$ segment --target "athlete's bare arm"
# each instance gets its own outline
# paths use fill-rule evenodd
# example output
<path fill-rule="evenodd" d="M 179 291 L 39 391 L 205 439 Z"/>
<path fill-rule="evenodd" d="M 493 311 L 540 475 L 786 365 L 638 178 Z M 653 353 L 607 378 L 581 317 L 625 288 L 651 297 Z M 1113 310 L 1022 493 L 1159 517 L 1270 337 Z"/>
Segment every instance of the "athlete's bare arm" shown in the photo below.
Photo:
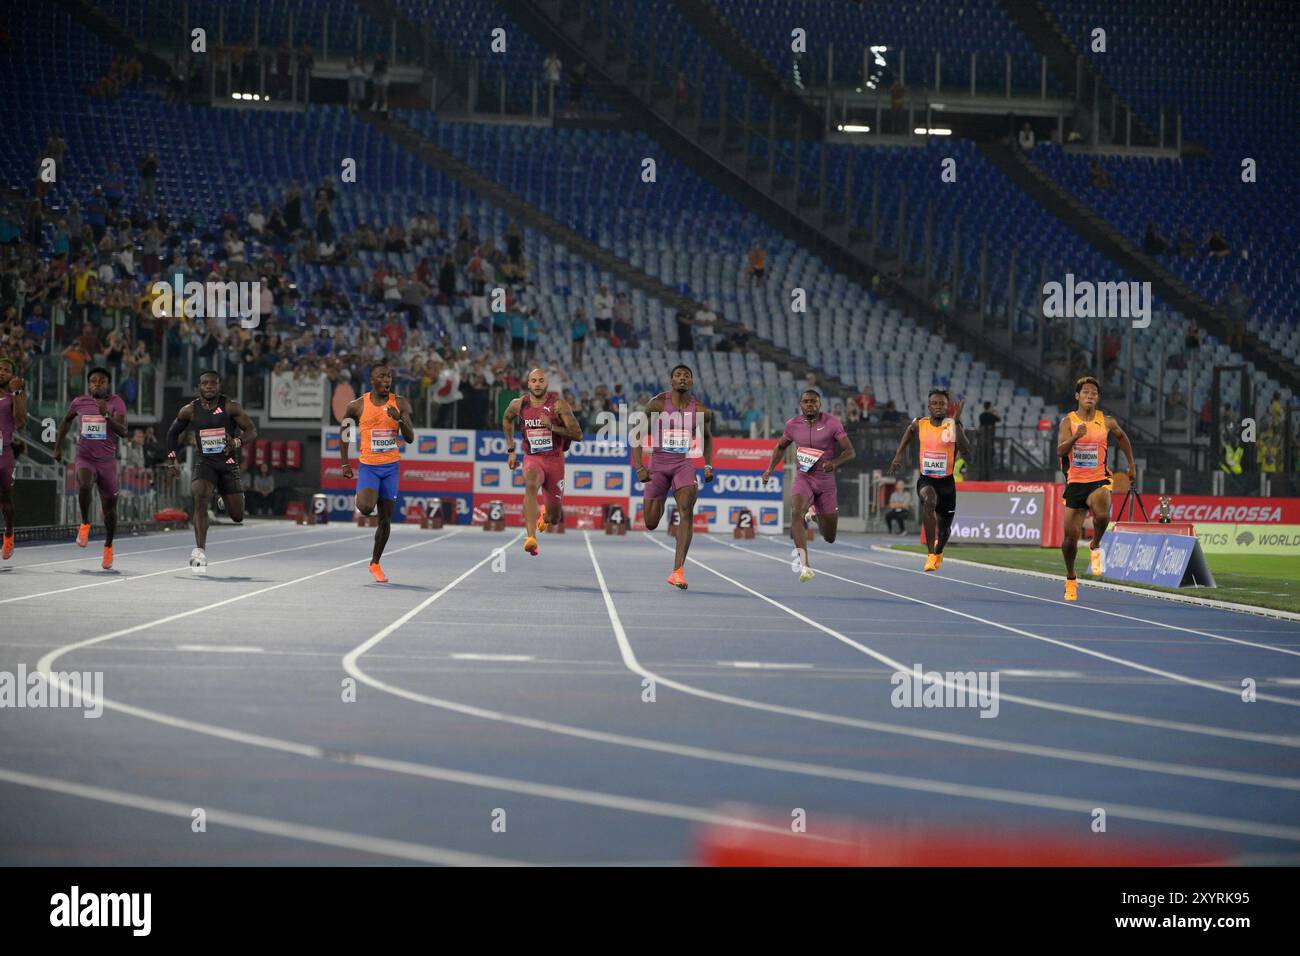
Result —
<path fill-rule="evenodd" d="M 786 450 L 791 444 L 791 440 L 783 436 L 774 448 L 770 458 L 768 466 L 763 473 L 762 479 L 765 483 L 770 479 L 778 464 L 783 457 Z"/>
<path fill-rule="evenodd" d="M 351 479 L 355 476 L 350 465 L 349 454 L 350 442 L 341 430 L 339 444 L 339 455 L 342 468 L 342 474 L 345 479 Z M 361 418 L 364 396 L 350 402 L 345 411 L 344 420 L 356 423 Z"/>
<path fill-rule="evenodd" d="M 643 451 L 640 436 L 634 434 L 632 442 L 632 464 L 638 475 L 638 480 L 645 482 L 648 477 L 648 470 L 643 462 Z M 641 411 L 644 418 L 644 426 L 647 430 L 651 430 L 655 415 L 662 414 L 664 407 L 664 397 L 656 396 L 649 401 Z"/>
<path fill-rule="evenodd" d="M 959 450 L 962 456 L 968 458 L 970 457 L 970 444 L 963 426 L 959 420 L 955 422 L 957 442 Z"/>
<path fill-rule="evenodd" d="M 856 452 L 849 437 L 845 435 L 838 439 L 839 455 L 823 463 L 822 468 L 825 473 L 832 473 L 841 465 L 856 458 Z"/>
<path fill-rule="evenodd" d="M 12 404 L 11 408 L 15 429 L 20 430 L 24 428 L 28 419 L 27 398 L 23 384 L 20 379 L 17 390 L 11 390 Z"/>
<path fill-rule="evenodd" d="M 100 414 L 105 416 L 109 428 L 120 438 L 128 438 L 127 416 L 124 412 L 114 416 L 108 416 L 108 405 L 106 400 L 100 400 L 99 403 Z"/>
<path fill-rule="evenodd" d="M 70 407 L 61 421 L 54 444 L 53 457 L 56 462 L 62 462 L 64 445 L 68 431 L 74 419 L 77 417 L 75 412 Z"/>
<path fill-rule="evenodd" d="M 1114 418 L 1107 416 L 1106 423 L 1109 434 L 1113 434 L 1118 445 L 1125 456 L 1127 467 L 1126 472 L 1131 481 L 1136 479 L 1136 474 L 1134 458 L 1130 440 L 1126 433 Z"/>
<path fill-rule="evenodd" d="M 892 474 L 896 471 L 900 464 L 905 451 L 917 431 L 919 419 L 913 419 L 903 433 L 900 443 L 894 457 L 886 470 L 887 473 Z"/>
<path fill-rule="evenodd" d="M 553 432 L 574 441 L 582 441 L 582 435 L 581 428 L 568 403 L 561 399 L 555 403 L 555 411 L 561 420 L 561 424 L 558 428 L 553 418 L 551 422 L 551 427 Z"/>
<path fill-rule="evenodd" d="M 1073 433 L 1070 430 L 1068 417 L 1061 421 L 1058 431 L 1058 447 L 1057 452 L 1058 458 L 1068 458 L 1073 447 L 1086 433 L 1087 427 L 1081 423 Z"/>
<path fill-rule="evenodd" d="M 965 434 L 964 428 L 961 421 L 965 400 L 963 399 L 955 403 L 953 416 L 957 440 L 958 450 L 963 457 L 969 457 L 970 453 L 970 446 Z"/>
<path fill-rule="evenodd" d="M 397 407 L 396 412 L 391 405 L 386 407 L 388 416 L 399 423 L 399 429 L 404 440 L 409 444 L 414 443 L 415 439 L 411 407 L 409 401 L 402 397 L 396 397 Z"/>
<path fill-rule="evenodd" d="M 180 437 L 189 427 L 192 421 L 192 404 L 188 403 L 179 410 L 176 418 L 169 428 L 166 438 L 166 457 L 169 462 L 173 478 L 180 473 L 177 458 Z"/>
<path fill-rule="evenodd" d="M 236 425 L 240 427 L 239 443 L 236 447 L 241 448 L 255 439 L 257 434 L 256 426 L 237 400 L 228 399 L 227 404 L 228 411 Z M 227 453 L 230 454 L 231 444 L 229 437 L 227 443 Z"/>
<path fill-rule="evenodd" d="M 713 467 L 711 463 L 713 452 L 713 436 L 712 432 L 713 412 L 706 407 L 702 409 L 703 429 L 703 453 L 705 461 L 705 482 L 711 482 L 713 478 Z"/>
<path fill-rule="evenodd" d="M 508 450 L 507 464 L 508 470 L 512 471 L 516 468 L 517 459 L 514 438 L 515 423 L 518 417 L 522 398 L 516 398 L 508 404 L 503 415 L 502 426 Z"/>

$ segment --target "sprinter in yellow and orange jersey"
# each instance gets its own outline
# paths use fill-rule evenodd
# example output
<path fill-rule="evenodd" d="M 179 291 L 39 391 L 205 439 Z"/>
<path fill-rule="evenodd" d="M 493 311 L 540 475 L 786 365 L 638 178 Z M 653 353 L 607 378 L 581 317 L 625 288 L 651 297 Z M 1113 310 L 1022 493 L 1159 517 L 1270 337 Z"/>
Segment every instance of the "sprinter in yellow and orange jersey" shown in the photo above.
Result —
<path fill-rule="evenodd" d="M 947 390 L 936 388 L 930 391 L 927 404 L 928 416 L 913 419 L 903 435 L 896 453 L 887 470 L 892 475 L 899 466 L 904 452 L 913 436 L 917 436 L 919 476 L 916 486 L 922 505 L 922 523 L 929 553 L 924 569 L 927 573 L 941 568 L 943 550 L 949 538 L 956 508 L 956 485 L 954 470 L 957 449 L 968 457 L 970 453 L 969 442 L 960 421 L 965 400 L 956 403 L 952 417 L 946 417 L 950 399 Z"/>
<path fill-rule="evenodd" d="M 1089 376 L 1078 379 L 1076 386 L 1077 410 L 1071 412 L 1061 422 L 1058 434 L 1058 452 L 1062 471 L 1066 473 L 1064 528 L 1062 552 L 1067 572 L 1064 597 L 1065 601 L 1077 601 L 1076 556 L 1085 518 L 1090 511 L 1093 519 L 1094 532 L 1090 547 L 1090 575 L 1100 577 L 1104 572 L 1103 555 L 1100 546 L 1110 517 L 1112 476 L 1107 464 L 1109 436 L 1113 435 L 1127 462 L 1127 473 L 1131 482 L 1136 478 L 1131 444 L 1128 437 L 1113 417 L 1107 416 L 1097 407 L 1099 400 L 1099 382 Z"/>

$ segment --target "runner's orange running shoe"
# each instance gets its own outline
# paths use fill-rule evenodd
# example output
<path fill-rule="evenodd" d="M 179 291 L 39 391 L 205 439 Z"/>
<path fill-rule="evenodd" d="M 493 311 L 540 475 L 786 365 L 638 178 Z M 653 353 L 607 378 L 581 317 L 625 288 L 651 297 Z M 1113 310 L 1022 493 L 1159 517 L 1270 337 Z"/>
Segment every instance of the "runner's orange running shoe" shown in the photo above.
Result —
<path fill-rule="evenodd" d="M 91 525 L 87 524 L 81 524 L 78 533 L 76 541 L 78 547 L 83 548 L 87 547 L 91 529 Z"/>
<path fill-rule="evenodd" d="M 1074 602 L 1078 600 L 1078 586 L 1077 579 L 1067 579 L 1065 585 L 1064 600 L 1070 602 Z"/>
<path fill-rule="evenodd" d="M 15 540 L 13 535 L 3 535 L 3 542 L 2 551 L 0 551 L 0 556 L 4 560 L 9 560 L 13 553 Z"/>
<path fill-rule="evenodd" d="M 105 545 L 103 553 L 102 568 L 108 570 L 112 568 L 113 562 L 113 548 Z"/>
<path fill-rule="evenodd" d="M 547 532 L 550 526 L 545 517 L 544 514 L 539 514 L 536 526 L 536 531 L 539 533 Z"/>
<path fill-rule="evenodd" d="M 539 548 L 537 540 L 535 536 L 528 536 L 524 543 L 524 550 L 532 556 L 536 556 L 538 554 Z"/>
<path fill-rule="evenodd" d="M 688 585 L 684 573 L 684 568 L 678 567 L 670 576 L 667 580 L 668 583 L 686 591 Z"/>
<path fill-rule="evenodd" d="M 368 567 L 376 582 L 382 584 L 389 583 L 389 579 L 384 573 L 379 563 L 372 562 Z"/>
<path fill-rule="evenodd" d="M 935 571 L 938 567 L 938 555 L 929 553 L 923 570 L 927 572 Z"/>
<path fill-rule="evenodd" d="M 1104 573 L 1104 557 L 1101 548 L 1090 549 L 1090 575 L 1094 577 L 1101 577 Z"/>

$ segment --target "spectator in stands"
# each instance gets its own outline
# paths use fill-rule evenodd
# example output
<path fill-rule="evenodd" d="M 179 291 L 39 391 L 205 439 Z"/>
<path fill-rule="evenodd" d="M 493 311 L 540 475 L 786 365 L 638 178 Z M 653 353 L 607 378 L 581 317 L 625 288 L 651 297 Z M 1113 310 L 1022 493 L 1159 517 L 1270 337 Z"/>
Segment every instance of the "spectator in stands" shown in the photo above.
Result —
<path fill-rule="evenodd" d="M 705 302 L 700 310 L 695 313 L 694 320 L 698 342 L 698 350 L 704 351 L 712 349 L 716 325 L 718 317 L 709 304 Z"/>
<path fill-rule="evenodd" d="M 140 175 L 141 185 L 139 200 L 145 209 L 152 209 L 155 202 L 156 179 L 160 169 L 160 163 L 155 152 L 152 148 L 147 151 L 138 164 L 138 171 Z"/>
<path fill-rule="evenodd" d="M 846 402 L 844 409 L 844 422 L 852 424 L 860 422 L 862 417 L 861 409 L 857 403 L 852 398 Z"/>
<path fill-rule="evenodd" d="M 1036 138 L 1035 133 L 1029 121 L 1025 121 L 1022 126 L 1017 137 L 1020 148 L 1026 152 L 1030 152 L 1035 148 L 1036 142 Z"/>
<path fill-rule="evenodd" d="M 755 396 L 751 395 L 746 398 L 742 419 L 742 423 L 749 437 L 754 438 L 761 437 L 760 432 L 764 414 L 757 408 Z"/>
<path fill-rule="evenodd" d="M 335 237 L 335 232 L 329 199 L 319 193 L 314 201 L 315 235 L 318 243 L 332 243 Z"/>
<path fill-rule="evenodd" d="M 1189 319 L 1185 334 L 1185 350 L 1191 355 L 1195 355 L 1199 350 L 1201 343 L 1201 332 L 1195 318 Z"/>
<path fill-rule="evenodd" d="M 675 319 L 677 331 L 677 351 L 693 351 L 694 347 L 693 336 L 694 325 L 691 317 L 684 309 L 678 308 L 675 315 Z"/>
<path fill-rule="evenodd" d="M 277 512 L 275 499 L 276 495 L 276 481 L 267 462 L 263 461 L 258 467 L 257 475 L 253 479 L 251 489 L 251 512 L 255 515 L 267 515 L 274 516 Z"/>
<path fill-rule="evenodd" d="M 371 111 L 388 112 L 389 65 L 386 57 L 381 53 L 375 57 L 371 73 L 371 80 L 374 91 L 374 99 L 370 107 Z"/>
<path fill-rule="evenodd" d="M 573 103 L 574 107 L 580 107 L 587 87 L 587 61 L 580 61 L 570 71 L 570 81 Z"/>
<path fill-rule="evenodd" d="M 42 156 L 54 159 L 55 168 L 56 183 L 65 183 L 65 158 L 68 144 L 62 138 L 58 128 L 52 128 L 44 148 Z"/>
<path fill-rule="evenodd" d="M 890 497 L 886 514 L 886 520 L 887 530 L 892 533 L 895 525 L 897 525 L 897 534 L 902 535 L 906 533 L 906 523 L 912 512 L 912 504 L 911 497 L 904 482 L 897 482 L 894 486 L 894 490 Z"/>
<path fill-rule="evenodd" d="M 511 356 L 515 366 L 523 366 L 525 359 L 527 321 L 521 306 L 517 305 L 509 313 L 509 325 Z"/>
<path fill-rule="evenodd" d="M 1179 255 L 1185 257 L 1194 256 L 1196 249 L 1196 245 L 1187 227 L 1185 226 L 1180 228 L 1177 246 Z"/>
<path fill-rule="evenodd" d="M 1207 255 L 1218 258 L 1225 258 L 1229 256 L 1231 251 L 1229 244 L 1223 236 L 1218 228 L 1214 228 L 1207 238 L 1205 246 Z"/>
<path fill-rule="evenodd" d="M 526 362 L 530 364 L 535 363 L 539 331 L 538 308 L 532 307 L 529 312 L 526 324 Z"/>
<path fill-rule="evenodd" d="M 359 110 L 365 102 L 365 90 L 367 75 L 364 65 L 360 56 L 354 55 L 348 59 L 347 68 L 347 103 L 349 110 Z"/>
<path fill-rule="evenodd" d="M 1001 420 L 999 416 L 993 411 L 992 403 L 988 401 L 983 403 L 983 410 L 980 415 L 978 421 L 981 432 L 991 440 L 995 431 L 997 425 Z"/>
<path fill-rule="evenodd" d="M 562 79 L 562 62 L 555 50 L 550 50 L 542 65 L 543 79 L 548 88 L 548 95 L 552 98 L 551 103 L 559 96 L 557 88 Z"/>
<path fill-rule="evenodd" d="M 874 392 L 870 384 L 864 384 L 860 393 L 856 396 L 856 400 L 860 407 L 864 417 L 869 417 L 875 406 L 875 399 Z"/>
<path fill-rule="evenodd" d="M 588 330 L 587 318 L 582 307 L 577 307 L 574 312 L 572 327 L 571 360 L 574 369 L 582 370 L 583 365 L 583 356 L 585 341 Z"/>
<path fill-rule="evenodd" d="M 596 334 L 607 342 L 612 331 L 612 325 L 614 298 L 609 292 L 607 285 L 602 283 L 593 302 L 593 312 Z"/>
<path fill-rule="evenodd" d="M 1162 255 L 1169 250 L 1168 242 L 1159 232 L 1154 222 L 1148 222 L 1143 240 L 1143 248 L 1146 253 L 1153 256 Z"/>
<path fill-rule="evenodd" d="M 1244 341 L 1247 317 L 1253 301 L 1248 297 L 1237 283 L 1233 282 L 1224 303 L 1228 314 L 1229 322 L 1229 330 L 1228 345 L 1234 350 L 1240 352 L 1244 350 Z"/>
<path fill-rule="evenodd" d="M 75 390 L 80 389 L 82 375 L 90 357 L 78 341 L 74 341 L 62 353 L 67 363 L 69 386 Z"/>
<path fill-rule="evenodd" d="M 267 223 L 266 218 L 262 211 L 260 204 L 254 203 L 246 218 L 247 225 L 254 235 L 260 239 L 264 237 Z"/>
<path fill-rule="evenodd" d="M 1100 163 L 1096 158 L 1090 160 L 1089 175 L 1090 183 L 1095 188 L 1111 190 L 1115 188 L 1115 184 L 1104 167 Z"/>
<path fill-rule="evenodd" d="M 522 249 L 523 235 L 517 221 L 511 220 L 505 233 L 506 251 L 507 258 L 510 262 L 517 263 L 522 262 L 523 253 Z"/>
<path fill-rule="evenodd" d="M 423 306 L 432 291 L 415 277 L 402 277 L 399 284 L 401 308 L 406 312 L 408 319 L 408 324 L 412 329 L 416 328 L 422 316 Z"/>
<path fill-rule="evenodd" d="M 403 253 L 407 251 L 407 242 L 401 226 L 397 222 L 388 226 L 384 233 L 383 242 L 383 251 L 391 253 Z"/>
<path fill-rule="evenodd" d="M 1103 377 L 1106 382 L 1111 382 L 1113 378 L 1113 373 L 1118 362 L 1122 348 L 1122 340 L 1113 328 L 1107 327 L 1103 333 Z"/>
<path fill-rule="evenodd" d="M 890 400 L 885 406 L 881 416 L 881 423 L 885 425 L 896 425 L 901 424 L 903 419 L 901 414 L 897 409 L 894 401 Z"/>
<path fill-rule="evenodd" d="M 1166 399 L 1165 416 L 1169 418 L 1178 419 L 1186 413 L 1186 399 L 1179 382 L 1175 379 Z"/>
<path fill-rule="evenodd" d="M 619 347 L 632 347 L 635 336 L 634 317 L 632 306 L 627 293 L 620 292 L 616 295 L 613 310 L 613 324 L 611 344 L 616 340 Z"/>
<path fill-rule="evenodd" d="M 766 251 L 761 242 L 756 240 L 750 248 L 748 256 L 748 274 L 747 285 L 760 284 L 764 283 L 766 267 Z"/>
<path fill-rule="evenodd" d="M 900 78 L 896 78 L 889 88 L 891 107 L 891 131 L 896 134 L 903 134 L 907 132 L 903 112 L 906 89 Z"/>
<path fill-rule="evenodd" d="M 396 313 L 390 312 L 387 316 L 387 320 L 380 331 L 385 351 L 391 356 L 396 356 L 401 352 L 404 335 L 404 331 Z"/>

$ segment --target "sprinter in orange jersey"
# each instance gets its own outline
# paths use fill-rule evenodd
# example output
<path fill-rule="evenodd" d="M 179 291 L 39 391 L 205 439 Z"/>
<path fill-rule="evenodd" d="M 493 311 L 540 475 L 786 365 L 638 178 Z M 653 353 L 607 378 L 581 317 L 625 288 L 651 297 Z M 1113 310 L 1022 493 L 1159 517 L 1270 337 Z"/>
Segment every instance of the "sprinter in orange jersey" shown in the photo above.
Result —
<path fill-rule="evenodd" d="M 1098 410 L 1099 384 L 1096 378 L 1088 376 L 1078 379 L 1076 386 L 1077 409 L 1062 420 L 1058 433 L 1058 455 L 1061 461 L 1061 470 L 1066 473 L 1064 528 L 1062 552 L 1067 572 L 1064 597 L 1065 601 L 1077 601 L 1076 555 L 1085 517 L 1091 511 L 1094 531 L 1090 547 L 1090 574 L 1098 578 L 1105 572 L 1101 542 L 1109 521 L 1111 506 L 1111 473 L 1107 465 L 1108 438 L 1112 433 L 1125 457 L 1129 481 L 1136 481 L 1132 448 L 1128 437 L 1115 419 Z"/>
<path fill-rule="evenodd" d="M 379 517 L 369 569 L 377 583 L 389 583 L 379 563 L 390 534 L 392 514 L 397 500 L 400 455 L 398 434 L 410 445 L 415 439 L 410 403 L 390 392 L 394 375 L 388 365 L 378 364 L 371 368 L 371 390 L 349 403 L 344 417 L 358 424 L 360 468 L 356 497 L 356 508 L 364 515 L 372 514 L 378 504 Z M 353 474 L 349 459 L 350 442 L 342 436 L 339 444 L 343 476 L 351 480 Z"/>
<path fill-rule="evenodd" d="M 928 417 L 915 418 L 905 431 L 896 453 L 887 470 L 892 475 L 899 466 L 905 450 L 914 435 L 918 438 L 920 476 L 915 487 L 923 506 L 922 521 L 929 553 L 923 570 L 929 572 L 938 570 L 942 563 L 942 553 L 950 534 L 956 508 L 956 483 L 954 475 L 955 452 L 959 449 L 966 458 L 970 455 L 969 443 L 960 421 L 965 400 L 956 403 L 953 417 L 945 417 L 949 404 L 949 395 L 946 390 L 935 388 L 928 395 Z"/>

